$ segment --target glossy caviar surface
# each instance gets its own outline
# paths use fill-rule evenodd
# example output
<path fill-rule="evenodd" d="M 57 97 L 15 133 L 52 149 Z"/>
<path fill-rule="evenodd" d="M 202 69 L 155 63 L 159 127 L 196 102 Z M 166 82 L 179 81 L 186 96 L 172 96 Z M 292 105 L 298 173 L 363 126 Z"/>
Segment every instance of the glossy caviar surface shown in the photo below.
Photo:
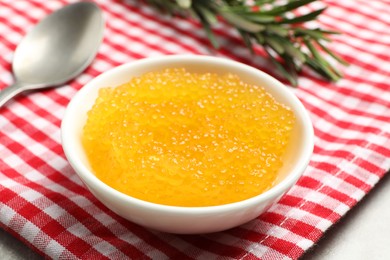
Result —
<path fill-rule="evenodd" d="M 220 75 L 210 73 L 198 74 L 189 72 L 182 68 L 175 68 L 146 74 L 132 79 L 126 84 L 101 89 L 98 98 L 89 113 L 82 137 L 82 142 L 91 166 L 97 177 L 110 186 L 133 197 L 160 204 L 179 206 L 209 206 L 225 204 L 240 201 L 260 194 L 273 186 L 278 170 L 282 165 L 282 156 L 285 151 L 295 120 L 293 112 L 288 108 L 278 103 L 262 87 L 245 84 L 240 78 L 232 74 Z"/>

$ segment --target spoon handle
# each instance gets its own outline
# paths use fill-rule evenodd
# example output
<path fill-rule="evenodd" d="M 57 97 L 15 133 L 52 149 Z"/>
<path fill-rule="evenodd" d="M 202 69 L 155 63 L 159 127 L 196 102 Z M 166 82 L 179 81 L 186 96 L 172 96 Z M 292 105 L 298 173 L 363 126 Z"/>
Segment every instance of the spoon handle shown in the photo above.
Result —
<path fill-rule="evenodd" d="M 0 107 L 2 107 L 6 102 L 14 97 L 18 94 L 25 90 L 26 85 L 22 83 L 18 82 L 15 82 L 15 83 L 11 85 L 0 91 Z"/>

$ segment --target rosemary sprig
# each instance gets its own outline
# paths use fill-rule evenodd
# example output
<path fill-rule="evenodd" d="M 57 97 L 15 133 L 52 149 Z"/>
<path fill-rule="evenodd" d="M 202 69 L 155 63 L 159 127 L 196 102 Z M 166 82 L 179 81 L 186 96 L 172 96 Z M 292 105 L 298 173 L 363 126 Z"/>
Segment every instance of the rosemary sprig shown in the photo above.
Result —
<path fill-rule="evenodd" d="M 265 52 L 280 73 L 293 85 L 297 86 L 297 75 L 305 65 L 328 80 L 335 81 L 339 80 L 343 75 L 332 65 L 328 58 L 347 66 L 345 61 L 326 47 L 326 43 L 332 41 L 328 36 L 339 32 L 325 30 L 318 28 L 313 29 L 305 27 L 306 22 L 314 21 L 326 8 L 321 8 L 302 15 L 296 15 L 296 9 L 319 0 L 255 0 L 251 1 L 239 0 L 146 0 L 152 5 L 162 11 L 172 15 L 193 16 L 200 21 L 212 45 L 218 49 L 218 42 L 212 30 L 212 26 L 219 22 L 218 17 L 222 18 L 229 24 L 237 29 L 247 47 L 253 52 L 254 44 L 259 44 L 264 48 Z"/>

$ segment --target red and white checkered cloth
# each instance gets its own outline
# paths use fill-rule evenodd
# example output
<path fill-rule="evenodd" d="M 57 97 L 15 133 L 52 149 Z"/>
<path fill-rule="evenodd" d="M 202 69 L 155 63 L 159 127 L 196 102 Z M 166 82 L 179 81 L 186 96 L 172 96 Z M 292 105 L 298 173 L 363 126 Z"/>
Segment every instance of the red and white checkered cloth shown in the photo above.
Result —
<path fill-rule="evenodd" d="M 20 95 L 0 110 L 0 226 L 46 257 L 69 259 L 130 258 L 141 259 L 191 258 L 210 259 L 218 258 L 247 259 L 296 259 L 315 243 L 328 229 L 369 192 L 390 168 L 390 15 L 390 3 L 385 1 L 346 0 L 325 1 L 329 8 L 318 20 L 322 27 L 343 31 L 342 35 L 336 37 L 330 47 L 352 64 L 344 69 L 345 78 L 337 83 L 326 82 L 305 71 L 299 78 L 299 87 L 293 90 L 309 111 L 315 128 L 315 151 L 309 166 L 301 179 L 281 201 L 255 220 L 236 228 L 219 233 L 200 235 L 172 235 L 149 230 L 125 220 L 104 207 L 82 184 L 66 160 L 61 146 L 59 126 L 66 106 L 74 94 L 93 77 L 117 65 L 150 56 L 188 53 L 221 56 L 240 61 L 267 71 L 272 71 L 271 65 L 261 57 L 252 57 L 233 29 L 221 24 L 216 30 L 222 48 L 214 52 L 199 24 L 194 21 L 166 17 L 155 11 L 141 1 L 99 0 L 98 5 L 103 9 L 106 22 L 105 38 L 95 61 L 84 73 L 63 87 Z M 0 90 L 13 83 L 11 63 L 14 50 L 28 30 L 49 13 L 65 5 L 67 1 L 0 1 Z"/>

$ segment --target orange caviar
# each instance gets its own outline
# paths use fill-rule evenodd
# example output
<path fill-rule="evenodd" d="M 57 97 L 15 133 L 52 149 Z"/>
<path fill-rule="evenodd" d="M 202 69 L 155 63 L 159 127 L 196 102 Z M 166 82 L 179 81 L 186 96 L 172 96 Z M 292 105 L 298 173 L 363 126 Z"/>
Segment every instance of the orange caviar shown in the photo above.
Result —
<path fill-rule="evenodd" d="M 276 102 L 272 96 L 260 87 L 243 83 L 239 77 L 231 74 L 221 75 L 209 73 L 191 73 L 180 67 L 146 74 L 132 79 L 127 83 L 114 88 L 110 87 L 101 89 L 94 105 L 89 113 L 82 137 L 82 142 L 91 166 L 97 177 L 113 188 L 136 198 L 160 204 L 180 206 L 208 206 L 225 204 L 240 201 L 257 195 L 272 187 L 282 164 L 282 156 L 285 151 L 295 120 L 293 112 L 288 108 Z"/>

